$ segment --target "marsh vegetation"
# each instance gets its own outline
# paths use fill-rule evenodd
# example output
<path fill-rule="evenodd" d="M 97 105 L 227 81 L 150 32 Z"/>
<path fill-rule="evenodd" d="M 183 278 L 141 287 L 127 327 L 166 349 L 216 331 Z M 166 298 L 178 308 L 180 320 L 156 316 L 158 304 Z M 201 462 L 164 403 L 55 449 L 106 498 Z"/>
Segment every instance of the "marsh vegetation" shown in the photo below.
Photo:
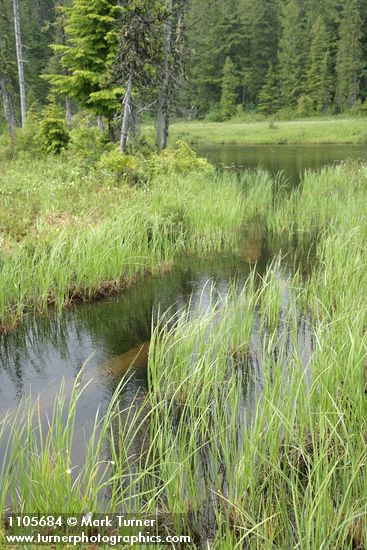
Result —
<path fill-rule="evenodd" d="M 244 114 L 225 122 L 201 120 L 184 121 L 180 120 L 173 122 L 170 129 L 172 142 L 182 139 L 193 145 L 231 145 L 288 144 L 334 144 L 338 143 L 363 144 L 367 143 L 366 122 L 365 116 L 347 118 L 342 116 L 336 117 L 329 116 L 289 120 L 287 117 L 278 119 L 259 115 L 248 115 Z M 143 126 L 143 131 L 148 137 L 153 135 L 154 127 L 148 123 Z"/>
<path fill-rule="evenodd" d="M 366 132 L 367 92 L 366 82 L 367 22 L 366 1 L 245 0 L 2 0 L 0 24 L 0 132 L 0 512 L 40 514 L 125 514 L 156 518 L 159 533 L 190 536 L 192 549 L 318 549 L 355 550 L 367 547 L 367 322 L 365 300 L 367 285 L 367 191 Z M 6 535 L 7 523 L 2 521 L 0 536 Z"/>
<path fill-rule="evenodd" d="M 84 464 L 73 464 L 74 427 L 83 390 L 82 371 L 77 378 L 71 398 L 62 388 L 47 426 L 41 419 L 41 406 L 28 401 L 3 420 L 1 434 L 4 459 L 1 474 L 1 507 L 38 512 L 50 509 L 85 513 L 92 510 L 157 513 L 168 529 L 190 535 L 196 547 L 225 548 L 323 547 L 362 548 L 366 541 L 366 425 L 367 399 L 365 393 L 366 335 L 365 291 L 367 287 L 366 252 L 366 166 L 361 162 L 349 162 L 304 174 L 301 185 L 290 191 L 265 172 L 216 173 L 203 162 L 192 174 L 176 174 L 174 187 L 165 175 L 156 175 L 141 187 L 112 183 L 111 176 L 94 173 L 72 174 L 67 160 L 60 158 L 54 166 L 28 163 L 27 168 L 47 175 L 22 188 L 28 199 L 22 224 L 14 225 L 18 203 L 8 194 L 7 246 L 2 253 L 2 267 L 10 274 L 3 279 L 2 306 L 4 326 L 35 310 L 43 313 L 51 303 L 61 308 L 78 297 L 92 297 L 113 280 L 117 288 L 149 270 L 167 269 L 189 254 L 205 256 L 232 251 L 244 254 L 252 267 L 244 283 L 233 282 L 220 290 L 208 281 L 205 296 L 181 309 L 155 312 L 147 361 L 148 390 L 122 405 L 120 399 L 135 362 L 121 380 L 106 411 L 97 418 L 86 443 Z M 255 269 L 259 255 L 256 237 L 266 229 L 270 241 L 284 243 L 291 238 L 298 243 L 286 264 L 279 244 L 279 256 L 261 274 Z M 3 175 L 10 191 L 22 168 L 10 161 Z M 103 191 L 103 202 L 89 200 Z M 31 197 L 41 206 L 35 216 Z M 77 198 L 73 193 L 73 181 L 79 181 Z M 75 243 L 75 222 L 79 229 Z"/>

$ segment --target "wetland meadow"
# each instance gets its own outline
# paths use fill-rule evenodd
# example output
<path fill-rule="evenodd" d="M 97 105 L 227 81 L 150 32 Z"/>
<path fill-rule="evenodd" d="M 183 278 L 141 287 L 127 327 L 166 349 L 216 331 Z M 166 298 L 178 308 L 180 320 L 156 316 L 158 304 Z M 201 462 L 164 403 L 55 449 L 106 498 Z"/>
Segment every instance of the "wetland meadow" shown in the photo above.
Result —
<path fill-rule="evenodd" d="M 1 363 L 0 496 L 2 510 L 14 512 L 107 513 L 142 514 L 159 517 L 159 530 L 190 536 L 191 548 L 363 548 L 366 542 L 367 454 L 366 342 L 367 240 L 367 169 L 364 146 L 326 146 L 322 149 L 286 146 L 256 148 L 235 146 L 199 147 L 197 153 L 182 141 L 160 155 L 154 154 L 122 175 L 104 159 L 91 167 L 69 155 L 33 157 L 23 153 L 1 162 L 0 350 Z"/>
<path fill-rule="evenodd" d="M 367 550 L 367 0 L 0 0 L 0 549 L 31 550 L 135 548 L 153 550 Z"/>

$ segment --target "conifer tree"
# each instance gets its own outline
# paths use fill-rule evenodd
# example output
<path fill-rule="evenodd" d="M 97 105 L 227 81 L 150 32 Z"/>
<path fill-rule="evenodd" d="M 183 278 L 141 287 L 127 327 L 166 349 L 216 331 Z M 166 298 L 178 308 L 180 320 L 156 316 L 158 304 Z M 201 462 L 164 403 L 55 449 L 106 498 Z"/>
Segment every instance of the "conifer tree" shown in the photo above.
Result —
<path fill-rule="evenodd" d="M 185 39 L 184 16 L 186 4 L 185 0 L 168 0 L 167 5 L 168 9 L 166 18 L 163 25 L 162 60 L 161 75 L 159 85 L 156 134 L 157 136 L 157 146 L 158 150 L 166 149 L 168 138 L 170 117 L 173 100 L 177 90 L 182 72 L 184 52 Z"/>
<path fill-rule="evenodd" d="M 307 75 L 307 92 L 313 103 L 313 106 L 318 113 L 323 112 L 331 105 L 332 99 L 333 81 L 331 69 L 331 38 L 324 20 L 320 15 L 316 20 L 312 28 L 312 41 L 310 51 L 310 63 Z"/>
<path fill-rule="evenodd" d="M 65 114 L 61 108 L 56 102 L 55 97 L 51 96 L 49 99 L 49 103 L 45 108 L 43 112 L 43 117 L 40 126 L 40 138 L 47 152 L 59 154 L 62 149 L 66 147 L 69 141 L 69 134 L 66 127 Z"/>
<path fill-rule="evenodd" d="M 304 93 L 305 85 L 304 79 L 307 49 L 306 24 L 303 0 L 286 0 L 283 6 L 281 17 L 281 23 L 282 31 L 279 46 L 279 53 L 278 55 L 281 98 L 283 106 L 294 107 L 297 103 L 298 98 Z"/>
<path fill-rule="evenodd" d="M 20 14 L 25 60 L 24 69 L 25 75 L 27 104 L 31 105 L 34 103 L 43 104 L 47 102 L 49 87 L 48 83 L 39 76 L 44 72 L 52 53 L 50 45 L 54 40 L 54 34 L 55 6 L 56 0 L 20 0 Z"/>
<path fill-rule="evenodd" d="M 236 112 L 236 107 L 238 78 L 235 70 L 235 66 L 230 57 L 227 57 L 223 68 L 222 84 L 221 93 L 221 101 L 220 103 L 222 116 L 226 119 L 232 118 Z"/>
<path fill-rule="evenodd" d="M 63 7 L 62 10 L 65 15 L 65 32 L 67 39 L 67 44 L 53 44 L 54 51 L 60 55 L 60 63 L 64 70 L 62 74 L 46 75 L 46 79 L 52 83 L 54 90 L 61 94 L 72 98 L 79 102 L 83 107 L 88 108 L 97 114 L 110 118 L 120 109 L 120 101 L 123 91 L 122 87 L 114 83 L 113 66 L 118 51 L 119 35 L 117 23 L 121 10 L 117 0 L 73 0 L 71 7 Z"/>
<path fill-rule="evenodd" d="M 277 54 L 279 38 L 279 0 L 250 0 L 247 5 L 246 9 L 248 21 L 250 40 L 249 47 L 250 67 L 247 90 L 251 101 L 256 102 L 259 98 L 259 94 L 266 81 L 268 68 L 270 63 L 274 67 L 277 62 Z"/>
<path fill-rule="evenodd" d="M 278 110 L 279 106 L 279 97 L 278 80 L 272 64 L 270 62 L 266 76 L 265 83 L 262 88 L 259 95 L 259 101 L 258 110 L 263 113 L 268 114 L 273 114 Z"/>
<path fill-rule="evenodd" d="M 219 60 L 217 56 L 213 53 L 216 48 L 217 42 L 217 29 L 219 18 L 222 17 L 222 11 L 218 2 L 209 0 L 202 0 L 201 2 L 193 1 L 188 16 L 188 41 L 190 45 L 189 74 L 187 85 L 189 107 L 193 104 L 197 106 L 199 110 L 206 112 L 213 104 L 219 102 L 220 96 L 221 74 L 224 60 Z"/>
<path fill-rule="evenodd" d="M 338 46 L 336 69 L 337 80 L 336 93 L 336 102 L 337 106 L 340 111 L 347 109 L 353 106 L 359 97 L 360 93 L 361 80 L 365 64 L 363 60 L 362 41 L 362 21 L 359 0 L 346 0 L 345 3 L 340 28 L 340 36 Z"/>
<path fill-rule="evenodd" d="M 120 31 L 117 63 L 115 65 L 115 76 L 125 89 L 125 94 L 122 102 L 120 144 L 120 151 L 125 154 L 129 133 L 131 129 L 133 120 L 134 96 L 137 92 L 142 93 L 145 88 L 153 89 L 157 82 L 157 68 L 161 62 L 162 56 L 162 34 L 161 29 L 162 23 L 169 15 L 165 5 L 159 0 L 131 0 L 123 5 L 120 21 Z"/>
<path fill-rule="evenodd" d="M 19 69 L 24 54 L 24 79 L 27 88 L 22 90 L 22 108 L 24 116 L 24 103 L 41 108 L 46 104 L 51 82 L 58 101 L 62 100 L 70 119 L 70 106 L 88 108 L 103 122 L 103 117 L 116 120 L 124 97 L 139 110 L 148 104 L 157 106 L 159 147 L 164 147 L 170 110 L 176 105 L 177 114 L 218 112 L 222 93 L 223 68 L 227 57 L 232 60 L 237 78 L 236 102 L 270 113 L 279 107 L 294 108 L 302 106 L 304 112 L 323 112 L 334 107 L 340 112 L 367 98 L 367 0 L 54 0 L 0 0 L 0 82 L 3 118 L 7 117 L 9 129 L 20 117 L 20 95 L 13 15 L 13 5 L 20 21 L 22 46 L 18 43 Z M 185 8 L 185 65 L 188 78 L 169 78 L 177 36 L 175 30 L 176 6 Z M 160 22 L 159 30 L 154 21 L 159 7 L 173 7 L 173 26 Z M 130 51 L 145 54 L 145 63 L 136 62 L 130 87 L 128 65 L 132 65 Z M 133 21 L 139 10 L 142 15 L 138 26 Z M 60 3 L 67 6 L 60 15 L 56 8 Z M 176 102 L 170 101 L 174 83 Z M 161 59 L 155 54 L 160 41 Z M 55 42 L 53 58 L 49 45 Z M 119 50 L 125 52 L 118 57 Z"/>
<path fill-rule="evenodd" d="M 199 110 L 204 111 L 217 106 L 220 101 L 221 93 L 223 67 L 226 59 L 229 55 L 235 65 L 239 76 L 239 86 L 243 83 L 248 66 L 247 56 L 250 51 L 245 42 L 249 39 L 246 35 L 247 29 L 239 13 L 237 0 L 196 0 L 191 2 L 190 8 L 187 19 L 189 51 L 191 55 L 188 62 L 189 72 L 188 85 L 191 89 L 189 101 L 198 106 Z"/>
<path fill-rule="evenodd" d="M 20 98 L 21 118 L 22 127 L 25 127 L 26 119 L 26 93 L 24 73 L 24 62 L 23 49 L 21 27 L 20 23 L 20 19 L 19 0 L 13 0 L 14 27 L 15 33 L 16 49 L 18 72 L 18 78 Z"/>
<path fill-rule="evenodd" d="M 14 115 L 12 99 L 9 88 L 10 88 L 9 82 L 7 76 L 6 71 L 2 65 L 0 59 L 0 96 L 2 100 L 3 106 L 4 115 L 8 128 L 10 135 L 14 137 L 15 125 L 15 119 Z"/>
<path fill-rule="evenodd" d="M 13 95 L 12 74 L 16 71 L 12 59 L 12 50 L 7 32 L 10 26 L 10 17 L 5 5 L 4 1 L 0 1 L 0 8 L 2 11 L 2 17 L 0 17 L 0 97 L 2 101 L 4 117 L 10 134 L 13 136 L 14 134 L 16 124 L 15 119 L 14 108 L 12 96 Z"/>
<path fill-rule="evenodd" d="M 66 16 L 63 9 L 66 6 L 70 6 L 72 0 L 56 0 L 55 9 L 55 17 L 53 22 L 49 24 L 53 32 L 53 41 L 58 44 L 65 46 L 67 45 L 67 38 L 65 28 Z M 61 66 L 59 53 L 54 52 L 49 59 L 46 67 L 43 73 L 46 75 L 55 75 L 60 74 L 69 75 L 70 73 L 68 69 Z M 69 96 L 66 94 L 63 98 L 65 106 L 65 116 L 68 127 L 70 126 L 72 117 L 71 106 L 72 102 Z"/>

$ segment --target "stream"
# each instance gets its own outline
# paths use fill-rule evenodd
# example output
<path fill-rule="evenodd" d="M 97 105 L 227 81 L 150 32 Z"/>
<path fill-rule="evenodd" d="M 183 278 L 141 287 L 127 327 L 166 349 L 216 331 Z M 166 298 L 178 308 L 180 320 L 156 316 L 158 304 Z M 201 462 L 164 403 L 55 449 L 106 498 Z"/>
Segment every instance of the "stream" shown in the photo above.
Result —
<path fill-rule="evenodd" d="M 284 257 L 279 275 L 286 278 L 292 269 L 294 253 L 298 243 L 293 241 L 285 243 L 271 242 L 264 228 L 260 226 L 251 229 L 245 236 L 241 252 L 210 258 L 185 257 L 181 259 L 169 273 L 147 277 L 125 291 L 119 296 L 66 310 L 61 317 L 51 314 L 45 317 L 29 316 L 21 326 L 11 333 L 0 335 L 0 411 L 2 418 L 7 411 L 15 408 L 23 398 L 31 393 L 34 398 L 40 394 L 41 408 L 45 415 L 51 412 L 62 379 L 69 393 L 78 373 L 84 364 L 83 383 L 89 381 L 89 385 L 79 401 L 75 441 L 82 440 L 92 427 L 97 409 L 104 410 L 121 378 L 135 359 L 134 365 L 121 397 L 123 404 L 128 405 L 139 392 L 143 395 L 148 387 L 146 366 L 153 315 L 169 308 L 173 314 L 189 304 L 194 309 L 199 299 L 204 306 L 211 298 L 209 278 L 218 294 L 224 295 L 233 279 L 244 282 L 256 262 L 258 275 L 264 273 L 268 265 L 281 251 Z M 199 154 L 222 167 L 241 169 L 261 166 L 273 173 L 283 171 L 291 186 L 297 185 L 304 170 L 311 169 L 352 158 L 366 157 L 367 146 L 340 145 L 270 146 L 232 146 L 198 147 Z M 76 452 L 76 460 L 83 462 L 82 442 Z"/>

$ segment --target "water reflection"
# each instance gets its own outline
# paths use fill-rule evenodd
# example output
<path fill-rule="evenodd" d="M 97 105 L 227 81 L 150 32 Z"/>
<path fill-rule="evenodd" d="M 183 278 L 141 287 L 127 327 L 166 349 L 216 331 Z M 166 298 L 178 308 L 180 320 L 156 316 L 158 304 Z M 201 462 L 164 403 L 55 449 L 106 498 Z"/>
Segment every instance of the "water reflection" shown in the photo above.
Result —
<path fill-rule="evenodd" d="M 192 305 L 200 298 L 208 279 L 212 279 L 219 292 L 224 292 L 230 281 L 234 278 L 245 280 L 251 268 L 255 265 L 260 276 L 270 261 L 281 251 L 283 255 L 283 264 L 289 272 L 293 270 L 297 250 L 297 266 L 306 271 L 309 264 L 310 244 L 316 245 L 314 238 L 306 243 L 299 243 L 295 235 L 290 242 L 267 234 L 265 226 L 255 223 L 248 231 L 239 254 L 227 254 L 220 258 L 202 260 L 195 258 L 187 258 L 170 273 L 149 278 L 126 290 L 122 296 L 94 304 L 85 305 L 64 313 L 60 318 L 51 314 L 44 318 L 30 316 L 22 326 L 10 334 L 0 336 L 0 412 L 14 408 L 23 396 L 31 392 L 35 395 L 42 391 L 46 401 L 52 402 L 55 390 L 63 377 L 71 383 L 84 363 L 88 360 L 85 376 L 93 379 L 93 403 L 85 405 L 85 415 L 89 416 L 99 402 L 108 401 L 123 370 L 138 347 L 150 340 L 153 311 L 171 309 L 173 313 L 186 305 L 192 294 Z M 252 167 L 260 165 L 274 173 L 282 169 L 294 184 L 304 170 L 349 158 L 366 157 L 366 145 L 250 146 L 229 146 L 198 147 L 199 152 L 215 162 L 244 167 Z M 129 382 L 137 389 L 146 385 L 144 364 L 135 364 L 136 376 Z"/>
<path fill-rule="evenodd" d="M 258 226 L 246 235 L 240 253 L 210 259 L 185 258 L 170 273 L 145 279 L 127 290 L 120 297 L 82 306 L 66 312 L 60 317 L 52 315 L 42 318 L 30 316 L 25 323 L 12 333 L 0 336 L 0 410 L 3 414 L 6 410 L 14 408 L 22 397 L 30 392 L 34 395 L 42 392 L 42 402 L 45 408 L 51 407 L 61 380 L 65 378 L 68 389 L 86 361 L 84 381 L 93 380 L 81 402 L 81 413 L 78 418 L 81 424 L 94 415 L 96 404 L 108 402 L 123 373 L 135 356 L 134 374 L 125 390 L 135 394 L 138 390 L 146 387 L 146 376 L 145 367 L 148 343 L 150 338 L 153 314 L 169 308 L 172 315 L 190 303 L 196 309 L 198 301 L 209 300 L 209 287 L 207 282 L 210 278 L 218 293 L 224 295 L 233 280 L 245 281 L 256 261 L 257 274 L 262 275 L 268 264 L 281 251 L 285 253 L 284 264 L 286 268 L 293 266 L 297 243 L 270 242 L 263 227 Z"/>
<path fill-rule="evenodd" d="M 344 160 L 366 158 L 367 154 L 367 145 L 337 144 L 315 144 L 313 145 L 251 145 L 247 146 L 237 145 L 197 146 L 196 149 L 201 156 L 207 157 L 209 161 L 224 166 L 241 169 L 246 168 L 256 168 L 260 166 L 273 174 L 283 172 L 292 185 L 297 184 L 305 170 L 313 170 L 326 165 L 336 163 Z"/>
<path fill-rule="evenodd" d="M 310 242 L 304 243 L 304 252 L 295 236 L 289 241 L 268 234 L 262 223 L 255 223 L 248 229 L 238 253 L 229 253 L 220 257 L 203 259 L 184 257 L 170 273 L 146 278 L 127 290 L 119 297 L 81 306 L 66 312 L 60 317 L 52 314 L 44 318 L 30 316 L 18 329 L 8 335 L 0 334 L 0 412 L 4 415 L 7 410 L 15 408 L 21 399 L 30 393 L 35 396 L 41 393 L 41 405 L 45 414 L 51 409 L 62 379 L 66 379 L 66 391 L 70 390 L 76 377 L 85 363 L 83 381 L 89 382 L 88 389 L 80 400 L 76 430 L 81 432 L 91 426 L 98 406 L 103 410 L 130 363 L 135 359 L 131 375 L 122 395 L 122 401 L 127 405 L 132 397 L 145 392 L 147 387 L 146 363 L 153 316 L 169 308 L 172 315 L 190 303 L 194 309 L 200 300 L 203 306 L 209 303 L 209 278 L 218 293 L 224 295 L 234 278 L 243 283 L 255 265 L 259 277 L 264 273 L 268 264 L 281 252 L 283 256 L 282 265 L 286 274 L 292 272 L 295 265 L 306 273 L 310 257 Z M 366 150 L 365 146 L 351 146 L 318 147 L 313 149 L 309 146 L 301 152 L 297 147 L 245 147 L 223 146 L 219 147 L 201 148 L 201 152 L 218 162 L 228 162 L 249 166 L 261 164 L 273 171 L 284 169 L 293 175 L 303 169 L 349 156 L 361 156 Z M 259 370 L 258 360 L 254 354 L 248 367 L 255 373 Z"/>

